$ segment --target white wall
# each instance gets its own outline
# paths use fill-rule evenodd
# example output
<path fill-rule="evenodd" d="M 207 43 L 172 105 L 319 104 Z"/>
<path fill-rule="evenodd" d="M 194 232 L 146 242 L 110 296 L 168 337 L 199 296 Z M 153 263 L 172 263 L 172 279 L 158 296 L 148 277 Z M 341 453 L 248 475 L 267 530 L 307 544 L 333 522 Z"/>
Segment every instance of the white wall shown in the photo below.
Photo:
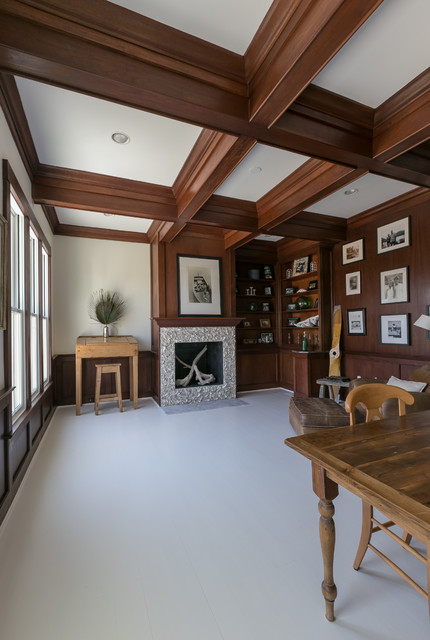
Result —
<path fill-rule="evenodd" d="M 125 315 L 116 328 L 116 333 L 134 336 L 139 340 L 139 350 L 149 350 L 151 345 L 150 248 L 147 244 L 55 236 L 53 254 L 55 267 L 52 272 L 53 286 L 53 354 L 71 354 L 75 352 L 76 338 L 80 335 L 102 335 L 102 325 L 91 320 L 88 314 L 88 304 L 92 293 L 102 288 L 106 290 L 117 290 L 126 301 L 127 307 Z"/>

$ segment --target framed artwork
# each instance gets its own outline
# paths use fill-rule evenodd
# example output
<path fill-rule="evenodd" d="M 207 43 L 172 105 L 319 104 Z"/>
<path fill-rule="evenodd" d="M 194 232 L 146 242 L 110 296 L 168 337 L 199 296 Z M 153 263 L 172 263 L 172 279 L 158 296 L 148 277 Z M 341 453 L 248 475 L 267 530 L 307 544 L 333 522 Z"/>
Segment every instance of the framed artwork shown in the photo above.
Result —
<path fill-rule="evenodd" d="M 361 271 L 356 271 L 358 272 L 354 272 L 346 274 L 346 295 L 353 295 L 361 293 Z"/>
<path fill-rule="evenodd" d="M 6 329 L 6 245 L 7 223 L 6 219 L 0 215 L 0 329 Z"/>
<path fill-rule="evenodd" d="M 264 295 L 267 295 L 272 296 L 273 294 L 273 289 L 271 285 L 268 285 L 264 286 Z"/>
<path fill-rule="evenodd" d="M 381 304 L 386 304 L 400 302 L 407 302 L 409 298 L 408 285 L 408 267 L 403 267 L 395 269 L 380 272 L 380 300 Z"/>
<path fill-rule="evenodd" d="M 271 328 L 271 323 L 270 319 L 260 319 L 260 328 Z"/>
<path fill-rule="evenodd" d="M 289 317 L 291 318 L 287 318 L 287 326 L 291 327 L 296 325 L 296 323 L 300 321 L 300 318 L 298 317 Z"/>
<path fill-rule="evenodd" d="M 293 303 L 287 303 L 286 308 L 287 312 L 288 311 L 296 310 L 296 306 L 295 302 L 291 302 Z"/>
<path fill-rule="evenodd" d="M 177 254 L 178 301 L 178 316 L 222 316 L 221 281 L 221 258 L 182 255 Z"/>
<path fill-rule="evenodd" d="M 314 290 L 318 288 L 318 280 L 313 280 L 309 282 L 308 286 L 308 290 Z"/>
<path fill-rule="evenodd" d="M 410 225 L 410 219 L 409 216 L 407 217 L 377 228 L 377 253 L 379 254 L 409 246 L 410 242 L 410 235 L 409 231 Z"/>
<path fill-rule="evenodd" d="M 348 335 L 355 335 L 366 336 L 366 312 L 365 308 L 361 308 L 357 309 L 347 309 L 347 327 Z"/>
<path fill-rule="evenodd" d="M 309 256 L 305 256 L 305 257 L 295 259 L 293 265 L 293 276 L 300 275 L 308 272 L 309 260 Z"/>
<path fill-rule="evenodd" d="M 258 308 L 258 303 L 254 302 L 251 302 L 249 305 L 249 311 L 254 312 L 258 311 L 259 307 Z"/>
<path fill-rule="evenodd" d="M 363 260 L 364 258 L 364 238 L 362 238 L 346 244 L 342 246 L 342 265 L 344 265 Z"/>
<path fill-rule="evenodd" d="M 380 341 L 381 344 L 386 344 L 409 345 L 409 314 L 393 314 L 389 315 L 379 315 Z"/>
<path fill-rule="evenodd" d="M 260 335 L 261 341 L 263 343 L 273 343 L 274 341 L 274 336 L 272 332 L 264 332 L 266 333 L 261 333 L 261 337 Z"/>
<path fill-rule="evenodd" d="M 262 312 L 269 312 L 271 310 L 270 307 L 270 303 L 268 302 L 262 302 L 261 307 Z"/>

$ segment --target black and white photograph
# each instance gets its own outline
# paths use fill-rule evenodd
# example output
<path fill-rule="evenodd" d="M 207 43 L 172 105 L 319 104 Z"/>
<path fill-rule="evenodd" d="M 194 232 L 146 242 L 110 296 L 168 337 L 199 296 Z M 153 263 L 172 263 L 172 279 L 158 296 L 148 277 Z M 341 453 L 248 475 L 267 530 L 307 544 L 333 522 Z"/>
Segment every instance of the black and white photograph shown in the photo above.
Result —
<path fill-rule="evenodd" d="M 271 332 L 264 332 L 263 334 L 262 332 L 260 338 L 262 343 L 273 343 L 274 341 L 274 334 Z"/>
<path fill-rule="evenodd" d="M 308 272 L 309 260 L 309 256 L 305 256 L 305 257 L 295 259 L 293 265 L 293 277 L 299 275 L 304 274 Z"/>
<path fill-rule="evenodd" d="M 196 315 L 215 316 L 221 315 L 222 311 L 221 306 L 221 259 L 182 255 L 177 255 L 178 289 L 178 316 L 192 316 Z"/>
<path fill-rule="evenodd" d="M 381 344 L 388 344 L 409 345 L 409 314 L 394 314 L 390 315 L 379 315 L 380 335 L 380 340 Z"/>
<path fill-rule="evenodd" d="M 364 258 L 364 238 L 362 238 L 346 244 L 342 246 L 342 264 L 344 265 L 363 260 Z"/>
<path fill-rule="evenodd" d="M 273 289 L 271 285 L 268 285 L 264 287 L 264 295 L 268 295 L 271 296 L 273 295 Z"/>
<path fill-rule="evenodd" d="M 385 304 L 401 302 L 407 302 L 409 298 L 408 283 L 408 267 L 402 267 L 396 269 L 380 272 L 380 300 L 381 304 Z"/>
<path fill-rule="evenodd" d="M 366 336 L 366 311 L 363 307 L 358 309 L 347 309 L 347 327 L 348 335 L 355 335 Z"/>
<path fill-rule="evenodd" d="M 361 271 L 356 271 L 358 272 L 354 272 L 346 274 L 346 295 L 355 295 L 361 293 Z"/>
<path fill-rule="evenodd" d="M 377 228 L 377 253 L 379 254 L 409 246 L 410 242 L 409 237 L 409 228 L 410 224 L 409 217 L 407 217 L 386 225 Z"/>

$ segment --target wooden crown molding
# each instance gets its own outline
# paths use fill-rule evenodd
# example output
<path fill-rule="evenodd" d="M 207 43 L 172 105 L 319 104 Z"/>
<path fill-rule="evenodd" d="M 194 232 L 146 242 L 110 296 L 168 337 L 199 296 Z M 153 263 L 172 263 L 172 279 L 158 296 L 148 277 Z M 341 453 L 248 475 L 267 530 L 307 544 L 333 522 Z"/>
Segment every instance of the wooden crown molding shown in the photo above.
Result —
<path fill-rule="evenodd" d="M 346 240 L 347 224 L 346 219 L 339 218 L 334 216 L 322 215 L 310 212 L 303 211 L 276 227 L 273 231 L 277 235 L 281 235 L 291 238 L 297 238 L 320 242 L 320 241 L 334 243 Z"/>
<path fill-rule="evenodd" d="M 94 239 L 118 241 L 126 242 L 149 243 L 150 241 L 147 233 L 143 233 L 106 229 L 97 228 L 74 225 L 58 224 L 56 231 L 56 235 Z"/>
<path fill-rule="evenodd" d="M 363 225 L 375 217 L 381 218 L 386 214 L 395 215 L 404 213 L 405 210 L 422 203 L 430 201 L 430 190 L 423 188 L 418 188 L 399 196 L 356 215 L 347 220 L 348 229 Z"/>

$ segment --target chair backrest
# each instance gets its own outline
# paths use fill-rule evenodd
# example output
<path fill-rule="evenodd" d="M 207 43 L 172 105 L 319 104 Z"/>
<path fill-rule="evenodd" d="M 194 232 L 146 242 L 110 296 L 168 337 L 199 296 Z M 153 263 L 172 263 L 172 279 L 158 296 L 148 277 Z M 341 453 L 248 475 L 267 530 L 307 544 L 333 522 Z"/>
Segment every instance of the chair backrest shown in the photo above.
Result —
<path fill-rule="evenodd" d="M 394 386 L 377 383 L 360 385 L 352 390 L 348 395 L 345 401 L 345 409 L 350 415 L 350 425 L 355 425 L 355 408 L 357 404 L 361 403 L 365 405 L 366 411 L 366 421 L 380 420 L 383 417 L 381 411 L 382 406 L 385 401 L 393 398 L 398 400 L 399 416 L 404 416 L 406 411 L 405 404 L 411 405 L 415 402 L 413 396 L 405 390 Z"/>

